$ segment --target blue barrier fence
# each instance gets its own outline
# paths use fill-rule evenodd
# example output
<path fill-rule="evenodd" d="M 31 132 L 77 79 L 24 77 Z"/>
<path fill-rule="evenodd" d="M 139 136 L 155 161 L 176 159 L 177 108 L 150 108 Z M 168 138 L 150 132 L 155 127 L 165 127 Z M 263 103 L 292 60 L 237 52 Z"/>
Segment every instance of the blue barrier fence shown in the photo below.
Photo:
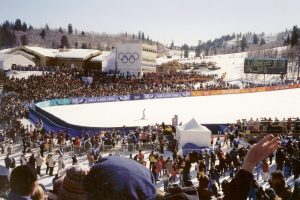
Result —
<path fill-rule="evenodd" d="M 92 135 L 101 131 L 116 129 L 122 130 L 122 134 L 126 135 L 128 134 L 130 130 L 134 130 L 138 127 L 137 126 L 133 127 L 95 127 L 81 126 L 68 123 L 61 119 L 47 112 L 40 108 L 39 109 L 37 106 L 35 110 L 30 108 L 30 112 L 29 117 L 34 123 L 37 123 L 40 118 L 43 122 L 45 131 L 49 132 L 52 130 L 57 133 L 61 130 L 65 132 L 67 132 L 71 134 L 72 137 L 77 136 L 82 132 L 88 132 Z"/>
<path fill-rule="evenodd" d="M 80 97 L 72 98 L 58 99 L 54 99 L 36 103 L 35 106 L 42 108 L 51 106 L 68 105 L 78 104 L 95 103 L 110 102 L 123 101 L 136 100 L 140 100 L 168 98 L 189 97 L 192 95 L 191 92 L 180 92 L 176 93 L 163 93 L 143 94 L 126 95 L 118 96 L 110 96 L 90 97 Z"/>

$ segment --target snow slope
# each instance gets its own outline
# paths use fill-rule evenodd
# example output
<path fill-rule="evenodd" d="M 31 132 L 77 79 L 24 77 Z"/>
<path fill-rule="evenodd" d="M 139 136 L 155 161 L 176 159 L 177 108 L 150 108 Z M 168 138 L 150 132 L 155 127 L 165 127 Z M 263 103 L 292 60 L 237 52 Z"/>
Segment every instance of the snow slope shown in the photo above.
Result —
<path fill-rule="evenodd" d="M 73 105 L 65 106 L 58 106 L 43 108 L 48 112 L 70 123 L 74 124 L 87 126 L 106 127 L 136 126 L 151 125 L 162 122 L 171 123 L 171 119 L 176 113 L 179 117 L 179 122 L 185 123 L 194 117 L 200 124 L 217 123 L 234 123 L 238 119 L 245 119 L 265 117 L 278 118 L 298 117 L 300 114 L 300 107 L 296 105 L 300 102 L 300 89 L 291 89 L 287 90 L 242 94 L 237 94 L 210 96 L 190 97 L 165 99 L 143 100 L 88 104 Z M 146 120 L 141 120 L 142 112 L 145 107 Z"/>
<path fill-rule="evenodd" d="M 220 70 L 212 71 L 204 68 L 196 71 L 205 74 L 218 74 L 220 77 L 223 73 L 227 73 L 224 80 L 229 82 L 236 81 L 240 81 L 248 79 L 249 81 L 259 83 L 266 83 L 277 82 L 281 81 L 280 76 L 278 75 L 266 75 L 264 79 L 264 75 L 248 74 L 247 76 L 243 73 L 244 69 L 244 60 L 247 56 L 247 52 L 238 53 L 230 54 L 226 54 L 211 56 L 207 56 L 202 59 L 194 57 L 195 53 L 190 51 L 189 58 L 181 58 L 180 51 L 171 50 L 169 54 L 173 58 L 161 57 L 157 59 L 157 64 L 159 65 L 173 60 L 177 60 L 181 63 L 200 63 L 204 61 L 207 62 L 216 62 L 218 67 L 222 67 Z M 286 49 L 286 47 L 279 47 L 271 49 L 280 52 Z"/>

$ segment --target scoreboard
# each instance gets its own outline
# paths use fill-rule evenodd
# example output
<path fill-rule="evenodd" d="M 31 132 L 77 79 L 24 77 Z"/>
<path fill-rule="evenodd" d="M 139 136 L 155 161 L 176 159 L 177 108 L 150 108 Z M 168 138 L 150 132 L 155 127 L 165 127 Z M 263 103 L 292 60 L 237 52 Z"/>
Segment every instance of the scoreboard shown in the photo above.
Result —
<path fill-rule="evenodd" d="M 261 58 L 245 58 L 244 65 L 244 73 L 266 74 L 286 74 L 287 72 L 287 63 L 288 63 L 287 59 L 279 59 Z"/>

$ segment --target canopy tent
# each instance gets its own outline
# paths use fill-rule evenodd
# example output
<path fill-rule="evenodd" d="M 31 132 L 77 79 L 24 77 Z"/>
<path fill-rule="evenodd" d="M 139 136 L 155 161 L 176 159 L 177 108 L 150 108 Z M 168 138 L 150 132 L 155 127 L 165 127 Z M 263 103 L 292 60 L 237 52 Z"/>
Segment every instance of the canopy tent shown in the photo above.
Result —
<path fill-rule="evenodd" d="M 179 126 L 176 127 L 176 136 L 177 140 L 179 143 L 179 147 L 180 149 L 186 145 L 188 143 L 190 143 L 195 145 L 199 147 L 210 147 L 211 143 L 211 131 L 204 126 L 201 125 L 197 123 L 197 122 L 194 118 L 190 120 L 190 121 L 183 125 Z"/>

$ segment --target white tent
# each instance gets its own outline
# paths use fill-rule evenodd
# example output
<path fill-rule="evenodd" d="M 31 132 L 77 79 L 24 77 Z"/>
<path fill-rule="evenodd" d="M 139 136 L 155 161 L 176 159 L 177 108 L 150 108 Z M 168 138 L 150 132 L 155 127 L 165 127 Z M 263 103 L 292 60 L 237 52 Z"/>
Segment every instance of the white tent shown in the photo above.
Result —
<path fill-rule="evenodd" d="M 207 128 L 197 123 L 197 122 L 194 118 L 190 120 L 190 121 L 183 125 L 175 127 L 177 128 L 176 133 L 177 141 L 179 141 L 179 148 L 182 148 L 185 144 L 190 143 L 194 144 L 200 147 L 210 147 L 211 143 L 211 131 Z"/>

